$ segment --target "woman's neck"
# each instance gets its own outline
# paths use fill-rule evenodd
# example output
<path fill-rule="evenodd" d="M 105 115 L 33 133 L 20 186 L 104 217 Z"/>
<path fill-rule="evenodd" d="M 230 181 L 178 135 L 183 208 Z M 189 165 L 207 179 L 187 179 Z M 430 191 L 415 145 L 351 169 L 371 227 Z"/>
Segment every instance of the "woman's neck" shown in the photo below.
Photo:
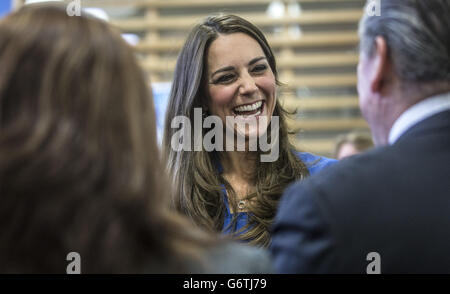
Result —
<path fill-rule="evenodd" d="M 230 152 L 224 152 L 224 153 L 221 159 L 223 167 L 223 173 L 228 176 L 237 177 L 241 179 L 245 179 L 249 181 L 253 178 L 256 167 L 256 163 L 257 155 L 252 152 L 246 152 L 232 151 Z"/>
<path fill-rule="evenodd" d="M 249 194 L 254 192 L 254 177 L 256 166 L 256 161 L 257 157 L 252 155 L 254 152 L 234 152 L 225 152 L 222 156 L 223 176 L 231 186 L 234 192 L 234 200 L 239 202 L 237 208 L 239 212 L 244 212 L 248 211 L 248 204 L 246 199 Z M 230 213 L 234 213 L 233 206 L 229 206 Z M 229 192 L 226 196 L 230 197 Z"/>

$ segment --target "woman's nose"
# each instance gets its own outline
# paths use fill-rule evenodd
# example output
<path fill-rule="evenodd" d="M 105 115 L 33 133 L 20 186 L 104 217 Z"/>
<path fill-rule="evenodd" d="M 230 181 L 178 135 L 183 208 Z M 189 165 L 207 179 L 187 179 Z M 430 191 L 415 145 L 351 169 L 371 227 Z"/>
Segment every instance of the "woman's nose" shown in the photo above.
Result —
<path fill-rule="evenodd" d="M 241 84 L 239 90 L 240 94 L 244 95 L 248 95 L 252 94 L 258 90 L 258 88 L 253 77 L 251 75 L 247 74 L 241 77 Z"/>

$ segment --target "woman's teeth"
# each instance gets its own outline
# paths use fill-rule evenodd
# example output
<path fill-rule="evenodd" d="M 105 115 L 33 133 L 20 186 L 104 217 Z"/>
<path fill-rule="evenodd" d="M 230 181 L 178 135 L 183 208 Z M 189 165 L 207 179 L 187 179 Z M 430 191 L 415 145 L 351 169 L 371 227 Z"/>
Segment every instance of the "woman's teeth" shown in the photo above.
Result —
<path fill-rule="evenodd" d="M 234 112 L 238 115 L 245 115 L 243 114 L 249 115 L 253 114 L 255 115 L 260 114 L 261 110 L 261 107 L 263 103 L 262 101 L 259 101 L 249 105 L 245 105 L 234 108 Z"/>

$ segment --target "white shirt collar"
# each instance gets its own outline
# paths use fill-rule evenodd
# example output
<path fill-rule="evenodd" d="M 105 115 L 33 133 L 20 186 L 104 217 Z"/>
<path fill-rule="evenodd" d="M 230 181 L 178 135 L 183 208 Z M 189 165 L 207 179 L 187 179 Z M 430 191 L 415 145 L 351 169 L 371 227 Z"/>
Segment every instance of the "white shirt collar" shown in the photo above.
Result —
<path fill-rule="evenodd" d="M 402 113 L 398 119 L 396 120 L 391 129 L 389 135 L 389 144 L 393 144 L 409 129 L 413 126 L 431 116 L 438 113 L 443 111 L 450 110 L 450 92 L 438 95 L 423 100 L 407 109 L 406 111 Z"/>

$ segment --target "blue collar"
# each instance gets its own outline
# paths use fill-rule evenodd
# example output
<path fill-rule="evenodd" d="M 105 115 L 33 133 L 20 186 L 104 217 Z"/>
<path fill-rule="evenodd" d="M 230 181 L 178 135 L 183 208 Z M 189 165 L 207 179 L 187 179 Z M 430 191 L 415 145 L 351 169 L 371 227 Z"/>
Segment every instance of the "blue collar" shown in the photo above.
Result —
<path fill-rule="evenodd" d="M 222 174 L 223 172 L 223 167 L 220 161 L 219 156 L 217 153 L 215 153 L 213 158 L 213 162 L 215 166 L 218 173 L 218 174 Z"/>

